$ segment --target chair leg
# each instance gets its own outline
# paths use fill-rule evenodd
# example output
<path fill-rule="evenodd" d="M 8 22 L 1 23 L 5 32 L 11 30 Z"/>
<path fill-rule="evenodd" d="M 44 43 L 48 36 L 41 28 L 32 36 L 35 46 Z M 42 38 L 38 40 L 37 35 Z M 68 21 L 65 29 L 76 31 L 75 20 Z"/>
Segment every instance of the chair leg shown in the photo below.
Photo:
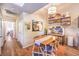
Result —
<path fill-rule="evenodd" d="M 44 51 L 43 53 L 41 46 L 40 48 L 41 52 L 43 55 L 44 57 Z"/>

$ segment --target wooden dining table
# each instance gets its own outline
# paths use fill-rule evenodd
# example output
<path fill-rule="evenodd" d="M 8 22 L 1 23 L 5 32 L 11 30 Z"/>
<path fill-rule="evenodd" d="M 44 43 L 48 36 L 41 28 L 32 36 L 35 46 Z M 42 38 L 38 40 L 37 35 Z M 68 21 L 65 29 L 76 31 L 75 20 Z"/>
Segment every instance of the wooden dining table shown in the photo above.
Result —
<path fill-rule="evenodd" d="M 55 37 L 56 36 L 48 36 L 41 38 L 37 40 L 35 40 L 35 43 L 41 45 L 39 44 L 47 45 L 51 43 L 56 40 Z"/>
<path fill-rule="evenodd" d="M 41 43 L 41 44 L 45 45 L 45 46 L 50 44 L 55 41 L 55 38 L 54 40 L 52 36 L 51 38 L 49 38 Z"/>
<path fill-rule="evenodd" d="M 32 52 L 34 52 L 35 47 L 37 47 L 37 46 L 34 45 L 37 44 L 38 45 L 38 50 L 39 52 L 39 48 L 42 52 L 41 48 L 41 45 L 44 45 L 46 48 L 47 45 L 51 45 L 50 44 L 55 42 L 56 41 L 56 37 L 51 35 L 47 35 L 47 36 L 40 38 L 39 38 L 35 40 L 34 38 L 34 43 Z M 53 46 L 53 45 L 52 44 L 52 46 Z"/>

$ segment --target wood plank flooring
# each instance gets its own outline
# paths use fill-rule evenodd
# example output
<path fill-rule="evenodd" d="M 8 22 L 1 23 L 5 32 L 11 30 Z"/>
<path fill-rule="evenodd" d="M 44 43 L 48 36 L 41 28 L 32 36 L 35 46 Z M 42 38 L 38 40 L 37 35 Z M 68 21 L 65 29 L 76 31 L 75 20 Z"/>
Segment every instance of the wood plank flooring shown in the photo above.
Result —
<path fill-rule="evenodd" d="M 30 46 L 26 48 L 22 48 L 22 47 L 19 42 L 15 39 L 13 39 L 9 41 L 5 41 L 4 45 L 2 49 L 2 56 L 31 56 L 32 54 L 32 46 Z M 62 46 L 61 45 L 57 48 L 59 49 L 56 51 L 56 56 L 79 56 L 79 50 L 77 50 L 71 47 L 65 46 L 66 45 Z"/>

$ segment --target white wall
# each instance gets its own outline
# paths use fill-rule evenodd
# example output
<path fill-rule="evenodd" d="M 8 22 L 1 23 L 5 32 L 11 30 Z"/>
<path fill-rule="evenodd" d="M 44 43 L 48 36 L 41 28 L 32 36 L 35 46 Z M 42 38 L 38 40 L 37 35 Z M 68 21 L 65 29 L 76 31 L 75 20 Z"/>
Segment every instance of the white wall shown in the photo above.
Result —
<path fill-rule="evenodd" d="M 21 17 L 19 21 L 20 27 L 19 25 L 19 30 L 18 35 L 19 33 L 18 39 L 24 48 L 25 47 L 26 47 L 32 44 L 33 44 L 33 38 L 36 36 L 44 34 L 44 31 L 46 20 L 45 20 L 41 18 L 38 18 L 40 17 L 36 15 L 32 15 L 24 13 L 19 17 Z M 32 31 L 32 20 L 40 21 L 43 22 L 43 29 L 40 31 L 34 31 L 36 32 Z M 25 26 L 25 23 L 30 23 L 30 30 L 27 29 L 27 26 Z M 37 16 L 37 17 L 36 18 L 36 16 Z"/>
<path fill-rule="evenodd" d="M 71 25 L 69 26 L 64 27 L 65 31 L 64 31 L 66 36 L 71 36 L 75 39 L 72 40 L 75 40 L 76 44 L 75 45 L 77 45 L 78 42 L 79 43 L 78 41 L 77 43 L 77 38 L 78 39 L 77 35 L 79 35 L 78 32 L 79 32 L 78 23 L 78 18 L 77 18 L 79 15 L 79 4 L 71 4 L 66 7 L 60 9 L 59 11 L 60 13 L 64 13 L 69 12 L 69 13 L 71 17 Z M 70 43 L 71 43 L 71 41 L 67 42 Z M 63 4 L 63 6 L 64 6 L 64 5 Z"/>
<path fill-rule="evenodd" d="M 1 14 L 0 17 L 1 18 L 0 21 L 1 21 L 0 24 L 0 37 L 1 35 L 0 40 L 0 47 L 2 47 L 4 41 L 3 37 L 4 37 L 3 31 L 4 32 L 2 20 Z"/>

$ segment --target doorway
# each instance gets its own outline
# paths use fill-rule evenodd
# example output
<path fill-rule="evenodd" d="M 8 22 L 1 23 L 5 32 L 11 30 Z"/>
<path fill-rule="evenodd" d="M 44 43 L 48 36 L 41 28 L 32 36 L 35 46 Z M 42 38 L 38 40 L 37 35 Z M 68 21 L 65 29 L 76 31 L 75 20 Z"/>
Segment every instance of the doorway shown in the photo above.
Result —
<path fill-rule="evenodd" d="M 4 24 L 3 28 L 4 26 L 4 33 L 5 41 L 4 41 L 2 54 L 5 55 L 14 55 L 14 39 L 13 39 L 15 36 L 15 22 L 11 21 L 3 21 L 3 26 Z M 8 32 L 12 31 L 13 31 L 13 37 L 12 39 L 10 35 L 11 34 L 7 35 Z"/>
<path fill-rule="evenodd" d="M 11 32 L 13 33 L 11 33 L 13 38 L 15 37 L 15 22 L 11 21 L 4 21 L 5 23 L 5 39 L 6 39 L 10 40 L 8 38 L 11 38 L 9 37 L 8 37 L 8 33 Z"/>

